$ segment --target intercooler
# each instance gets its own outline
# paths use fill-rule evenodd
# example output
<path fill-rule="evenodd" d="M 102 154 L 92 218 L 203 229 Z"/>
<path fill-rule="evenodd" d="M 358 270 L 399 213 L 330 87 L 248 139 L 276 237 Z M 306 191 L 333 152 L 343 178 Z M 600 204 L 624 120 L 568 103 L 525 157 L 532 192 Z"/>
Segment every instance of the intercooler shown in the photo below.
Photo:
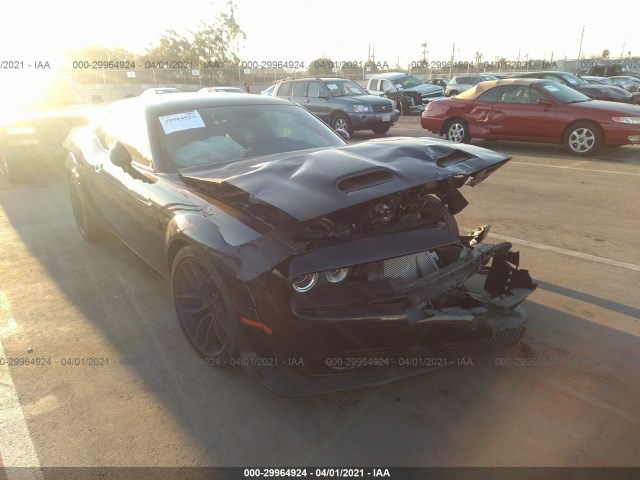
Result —
<path fill-rule="evenodd" d="M 383 262 L 383 274 L 384 278 L 401 278 L 407 281 L 411 281 L 422 277 L 438 270 L 437 260 L 438 258 L 437 254 L 430 252 L 420 252 L 420 253 L 403 256 L 385 260 Z"/>

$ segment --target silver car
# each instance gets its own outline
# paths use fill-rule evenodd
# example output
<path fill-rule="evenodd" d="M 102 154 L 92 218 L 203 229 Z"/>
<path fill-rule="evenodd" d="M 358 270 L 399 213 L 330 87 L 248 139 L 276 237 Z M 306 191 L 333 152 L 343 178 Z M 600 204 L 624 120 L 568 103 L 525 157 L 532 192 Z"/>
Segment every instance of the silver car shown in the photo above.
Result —
<path fill-rule="evenodd" d="M 445 95 L 449 97 L 456 95 L 465 91 L 481 82 L 491 80 L 497 80 L 498 78 L 492 75 L 484 74 L 470 74 L 466 75 L 455 76 L 450 80 L 445 89 Z"/>

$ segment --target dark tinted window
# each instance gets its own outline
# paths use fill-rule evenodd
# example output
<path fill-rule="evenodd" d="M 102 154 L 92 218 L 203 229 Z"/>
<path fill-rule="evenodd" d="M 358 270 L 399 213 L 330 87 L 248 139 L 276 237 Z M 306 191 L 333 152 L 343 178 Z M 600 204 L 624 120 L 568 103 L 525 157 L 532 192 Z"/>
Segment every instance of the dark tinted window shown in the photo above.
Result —
<path fill-rule="evenodd" d="M 501 87 L 497 87 L 486 91 L 479 96 L 477 97 L 477 101 L 492 102 L 493 102 L 497 101 L 498 95 Z"/>
<path fill-rule="evenodd" d="M 306 90 L 306 89 L 308 82 L 304 81 L 300 81 L 298 82 L 292 82 L 291 93 L 290 91 L 290 96 L 299 97 L 305 96 Z"/>

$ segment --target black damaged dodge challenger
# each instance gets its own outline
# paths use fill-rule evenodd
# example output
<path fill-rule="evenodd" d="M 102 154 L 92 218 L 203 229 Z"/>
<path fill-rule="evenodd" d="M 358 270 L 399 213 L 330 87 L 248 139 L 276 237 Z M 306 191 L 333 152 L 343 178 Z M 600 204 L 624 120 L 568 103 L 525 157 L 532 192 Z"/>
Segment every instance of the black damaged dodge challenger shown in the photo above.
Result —
<path fill-rule="evenodd" d="M 519 256 L 508 243 L 483 244 L 488 228 L 480 227 L 468 235 L 460 235 L 454 216 L 468 204 L 459 190 L 464 184 L 476 185 L 510 159 L 504 155 L 469 145 L 449 144 L 441 140 L 400 138 L 347 145 L 345 132 L 335 132 L 299 105 L 280 99 L 262 96 L 179 94 L 168 96 L 128 99 L 111 104 L 97 123 L 73 132 L 65 142 L 71 203 L 78 229 L 86 240 L 96 240 L 108 229 L 171 282 L 175 312 L 186 337 L 198 354 L 212 365 L 240 364 L 256 374 L 267 387 L 282 395 L 301 395 L 383 383 L 436 368 L 468 356 L 517 344 L 524 332 L 526 315 L 520 304 L 536 288 L 527 271 L 518 268 Z"/>

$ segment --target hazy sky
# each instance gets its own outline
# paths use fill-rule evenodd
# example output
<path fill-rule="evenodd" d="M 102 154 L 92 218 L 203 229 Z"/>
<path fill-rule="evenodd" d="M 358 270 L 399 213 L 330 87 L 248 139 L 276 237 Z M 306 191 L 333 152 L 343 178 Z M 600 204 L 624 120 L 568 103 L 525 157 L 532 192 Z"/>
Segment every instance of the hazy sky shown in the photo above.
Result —
<path fill-rule="evenodd" d="M 476 51 L 481 51 L 486 61 L 501 56 L 513 61 L 519 59 L 550 57 L 553 51 L 554 59 L 575 58 L 578 54 L 582 26 L 586 27 L 582 49 L 587 57 L 609 48 L 612 58 L 624 53 L 640 54 L 640 30 L 637 16 L 626 6 L 591 6 L 587 0 L 577 1 L 541 0 L 534 2 L 459 0 L 452 2 L 413 0 L 396 1 L 324 0 L 320 2 L 297 0 L 236 0 L 238 23 L 248 35 L 240 56 L 246 60 L 309 61 L 325 54 L 338 61 L 366 60 L 369 44 L 375 47 L 375 60 L 404 65 L 422 57 L 421 43 L 428 42 L 428 60 L 445 62 L 451 58 L 452 43 L 456 43 L 456 60 L 472 61 Z M 3 6 L 11 11 L 0 16 L 0 60 L 46 60 L 56 62 L 65 50 L 85 44 L 101 44 L 111 47 L 119 46 L 140 54 L 168 28 L 183 32 L 197 27 L 201 19 L 211 21 L 226 4 L 223 0 L 192 0 L 177 2 L 162 0 L 113 0 L 98 2 L 87 0 L 58 0 L 54 2 L 30 0 L 5 0 Z"/>

